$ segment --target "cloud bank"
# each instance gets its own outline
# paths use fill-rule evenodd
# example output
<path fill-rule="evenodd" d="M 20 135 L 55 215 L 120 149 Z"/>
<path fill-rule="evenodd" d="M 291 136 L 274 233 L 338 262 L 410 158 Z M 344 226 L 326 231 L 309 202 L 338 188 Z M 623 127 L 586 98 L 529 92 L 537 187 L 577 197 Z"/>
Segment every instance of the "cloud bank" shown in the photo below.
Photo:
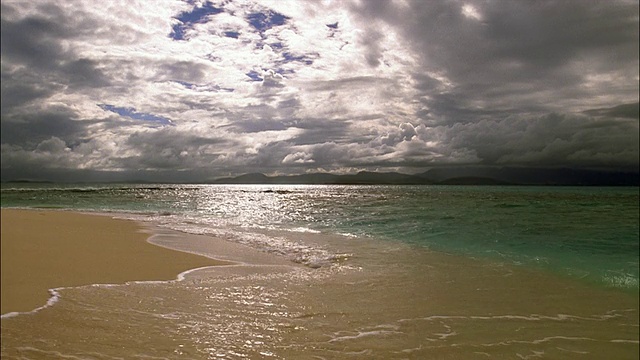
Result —
<path fill-rule="evenodd" d="M 252 172 L 288 174 L 322 171 L 345 173 L 363 170 L 418 172 L 430 167 L 452 165 L 558 167 L 637 170 L 639 158 L 638 3 L 631 1 L 586 2 L 582 1 L 360 1 L 112 1 L 97 6 L 93 1 L 46 1 L 30 2 L 1 0 L 1 146 L 3 178 L 18 178 L 84 176 L 98 181 L 100 173 L 121 173 L 130 178 L 162 172 L 170 180 L 193 181 Z"/>

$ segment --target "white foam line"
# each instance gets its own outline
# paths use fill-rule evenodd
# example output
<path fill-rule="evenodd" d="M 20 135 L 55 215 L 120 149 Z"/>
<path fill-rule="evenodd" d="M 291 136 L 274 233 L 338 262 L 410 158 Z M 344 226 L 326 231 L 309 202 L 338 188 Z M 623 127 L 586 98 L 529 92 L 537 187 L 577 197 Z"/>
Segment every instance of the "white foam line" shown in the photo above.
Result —
<path fill-rule="evenodd" d="M 171 280 L 139 280 L 129 281 L 122 283 L 112 283 L 92 284 L 75 286 L 61 287 L 50 289 L 48 291 L 51 295 L 46 304 L 33 310 L 26 312 L 11 312 L 1 315 L 0 319 L 7 319 L 21 315 L 34 314 L 42 310 L 52 306 L 60 300 L 61 297 L 60 290 L 93 287 L 108 287 L 125 286 L 131 284 L 158 284 L 184 281 L 187 277 L 191 273 L 207 269 L 225 268 L 232 267 L 276 267 L 295 268 L 295 266 L 290 265 L 268 264 L 253 264 L 237 262 L 233 262 L 229 264 L 206 266 L 187 270 L 179 273 L 175 279 Z M 229 261 L 225 260 L 219 260 L 222 261 Z"/>
<path fill-rule="evenodd" d="M 59 290 L 65 289 L 65 287 L 58 287 L 60 288 L 49 289 L 48 292 L 50 293 L 51 297 L 47 300 L 46 304 L 33 310 L 26 312 L 11 312 L 0 315 L 0 319 L 5 319 L 15 317 L 19 315 L 28 314 L 34 314 L 39 311 L 52 306 L 59 301 L 60 297 Z"/>
<path fill-rule="evenodd" d="M 590 353 L 587 351 L 571 350 L 559 347 L 556 347 L 556 349 L 566 352 L 578 354 L 585 355 Z"/>
<path fill-rule="evenodd" d="M 530 344 L 537 345 L 549 342 L 558 341 L 580 341 L 601 342 L 605 341 L 592 338 L 584 337 L 557 336 L 545 337 L 545 338 L 528 341 L 524 340 L 512 340 L 504 341 L 497 343 L 493 343 L 481 344 L 477 346 L 486 347 L 509 346 L 515 344 Z M 614 340 L 609 342 L 616 342 Z"/>
<path fill-rule="evenodd" d="M 609 319 L 622 316 L 618 314 L 596 315 L 589 317 L 577 316 L 565 314 L 558 314 L 555 316 L 549 316 L 534 314 L 528 316 L 524 315 L 505 315 L 483 316 L 475 315 L 469 316 L 455 315 L 457 316 L 439 315 L 435 315 L 427 317 L 410 319 L 400 319 L 399 322 L 420 321 L 447 320 L 513 320 L 536 321 L 548 320 L 557 321 L 570 321 L 574 320 L 595 321 L 605 321 Z"/>
<path fill-rule="evenodd" d="M 358 334 L 354 335 L 348 335 L 342 336 L 329 340 L 329 343 L 335 342 L 339 342 L 349 340 L 356 339 L 364 337 L 384 335 L 398 334 L 402 334 L 401 332 L 385 330 L 373 330 L 375 331 L 358 332 Z"/>
<path fill-rule="evenodd" d="M 617 339 L 616 339 L 612 340 L 609 342 L 616 343 L 625 343 L 636 344 L 640 344 L 640 341 L 636 340 Z"/>
<path fill-rule="evenodd" d="M 227 262 L 231 262 L 220 258 L 216 258 L 208 254 L 203 253 L 189 250 L 185 249 L 181 249 L 160 243 L 158 239 L 169 236 L 174 237 L 181 237 L 177 234 L 159 234 L 155 233 L 147 238 L 146 242 L 152 245 L 167 249 L 169 250 L 187 253 L 204 257 L 218 261 Z"/>
<path fill-rule="evenodd" d="M 238 241 L 230 240 L 223 236 L 208 231 L 200 232 L 195 232 L 185 229 L 152 222 L 147 223 L 147 220 L 135 220 L 155 233 L 146 240 L 151 244 L 173 250 L 197 255 L 220 261 L 226 261 L 239 262 L 236 260 L 229 260 L 222 258 L 217 258 L 206 253 L 175 247 L 163 243 L 157 239 L 167 236 L 172 237 L 179 237 L 180 235 L 162 232 L 157 234 L 157 229 L 184 234 L 209 236 L 231 244 L 247 246 L 261 252 L 285 257 L 290 261 L 296 264 L 301 264 L 310 268 L 315 269 L 333 265 L 333 262 L 348 259 L 353 254 L 331 254 L 321 249 L 316 249 L 297 243 L 293 243 L 294 247 L 289 249 L 282 247 L 283 238 L 264 235 L 261 238 L 268 238 L 268 241 L 259 241 L 258 243 L 240 239 Z M 276 245 L 271 240 L 277 240 Z"/>
<path fill-rule="evenodd" d="M 176 251 L 193 254 L 206 257 L 218 261 L 228 263 L 224 264 L 206 266 L 187 270 L 179 273 L 175 279 L 171 280 L 152 280 L 130 281 L 118 284 L 112 283 L 96 284 L 92 284 L 76 286 L 60 287 L 47 290 L 51 295 L 46 304 L 30 311 L 24 312 L 11 312 L 0 315 L 0 319 L 6 319 L 15 317 L 20 315 L 33 314 L 52 306 L 60 300 L 61 296 L 59 291 L 66 289 L 89 287 L 112 287 L 130 284 L 153 284 L 177 282 L 185 280 L 188 275 L 194 272 L 206 269 L 213 269 L 223 267 L 278 267 L 297 268 L 293 265 L 252 264 L 239 261 L 232 261 L 220 258 L 216 258 L 206 254 L 186 250 L 182 249 L 178 249 L 154 242 L 153 239 L 158 237 L 167 236 L 167 234 L 154 233 L 149 227 L 144 226 L 153 233 L 145 240 L 147 243 L 174 251 Z M 110 216 L 114 218 L 112 214 L 107 213 L 87 213 L 93 215 Z"/>
<path fill-rule="evenodd" d="M 636 340 L 619 339 L 609 340 L 596 339 L 587 337 L 558 336 L 557 336 L 551 336 L 540 339 L 537 339 L 529 341 L 523 340 L 512 340 L 504 341 L 497 343 L 490 343 L 477 345 L 482 347 L 486 347 L 507 346 L 515 344 L 530 344 L 537 345 L 549 342 L 558 341 L 581 341 L 600 342 L 623 343 L 637 344 L 640 342 Z M 558 348 L 558 349 L 566 351 L 565 349 Z"/>
<path fill-rule="evenodd" d="M 30 311 L 24 312 L 11 312 L 1 315 L 0 319 L 7 319 L 21 315 L 34 314 L 42 310 L 52 306 L 58 302 L 61 298 L 60 291 L 67 289 L 94 287 L 108 287 L 125 286 L 129 284 L 153 284 L 179 282 L 185 280 L 187 275 L 193 272 L 206 269 L 213 268 L 230 266 L 234 266 L 237 264 L 232 264 L 228 265 L 217 265 L 201 267 L 187 270 L 178 274 L 176 278 L 172 280 L 152 280 L 130 281 L 116 284 L 114 283 L 92 284 L 76 286 L 60 287 L 47 290 L 52 296 L 47 300 L 46 304 Z"/>
<path fill-rule="evenodd" d="M 23 352 L 28 351 L 30 351 L 39 354 L 49 356 L 52 358 L 67 359 L 71 359 L 84 360 L 82 359 L 84 358 L 71 355 L 66 355 L 60 352 L 56 351 L 46 351 L 42 350 L 32 347 L 21 347 L 17 349 Z"/>

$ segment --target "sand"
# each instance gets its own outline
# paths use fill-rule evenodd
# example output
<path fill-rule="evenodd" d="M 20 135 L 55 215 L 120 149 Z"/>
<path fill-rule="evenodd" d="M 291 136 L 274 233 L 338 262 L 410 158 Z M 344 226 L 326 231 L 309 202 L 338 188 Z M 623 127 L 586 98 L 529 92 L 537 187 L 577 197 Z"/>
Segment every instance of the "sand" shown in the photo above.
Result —
<path fill-rule="evenodd" d="M 48 289 L 95 284 L 118 284 L 130 281 L 173 280 L 180 273 L 190 269 L 225 264 L 224 262 L 197 255 L 176 251 L 150 244 L 146 240 L 151 234 L 138 224 L 132 221 L 112 219 L 108 216 L 92 215 L 61 211 L 19 210 L 1 209 L 1 314 L 31 311 L 46 304 L 50 296 Z"/>

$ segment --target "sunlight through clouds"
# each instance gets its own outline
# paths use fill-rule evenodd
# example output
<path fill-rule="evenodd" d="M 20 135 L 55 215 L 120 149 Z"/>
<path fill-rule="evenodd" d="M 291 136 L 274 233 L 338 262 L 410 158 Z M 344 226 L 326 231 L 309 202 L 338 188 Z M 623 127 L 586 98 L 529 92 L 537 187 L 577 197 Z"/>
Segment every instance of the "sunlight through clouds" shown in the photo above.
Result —
<path fill-rule="evenodd" d="M 473 5 L 469 4 L 466 4 L 462 6 L 462 14 L 466 17 L 472 19 L 474 19 L 480 21 L 482 20 L 482 17 L 478 11 Z"/>

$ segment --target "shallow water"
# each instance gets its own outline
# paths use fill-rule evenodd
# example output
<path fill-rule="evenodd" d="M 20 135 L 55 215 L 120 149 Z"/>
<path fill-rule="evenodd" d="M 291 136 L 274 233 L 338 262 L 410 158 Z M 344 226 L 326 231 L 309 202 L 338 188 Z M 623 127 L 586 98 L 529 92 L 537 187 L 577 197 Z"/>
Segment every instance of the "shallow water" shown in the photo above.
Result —
<path fill-rule="evenodd" d="M 389 186 L 193 185 L 109 185 L 3 184 L 1 193 L 2 207 L 54 207 L 87 211 L 126 213 L 128 218 L 159 223 L 166 227 L 196 234 L 211 234 L 246 243 L 263 250 L 290 255 L 301 262 L 330 262 L 331 254 L 316 253 L 305 244 L 252 235 L 251 230 L 263 229 L 346 234 L 412 244 L 439 251 L 472 257 L 496 259 L 527 267 L 540 268 L 607 287 L 623 288 L 635 294 L 639 288 L 640 194 L 638 188 L 574 187 L 456 186 Z"/>

